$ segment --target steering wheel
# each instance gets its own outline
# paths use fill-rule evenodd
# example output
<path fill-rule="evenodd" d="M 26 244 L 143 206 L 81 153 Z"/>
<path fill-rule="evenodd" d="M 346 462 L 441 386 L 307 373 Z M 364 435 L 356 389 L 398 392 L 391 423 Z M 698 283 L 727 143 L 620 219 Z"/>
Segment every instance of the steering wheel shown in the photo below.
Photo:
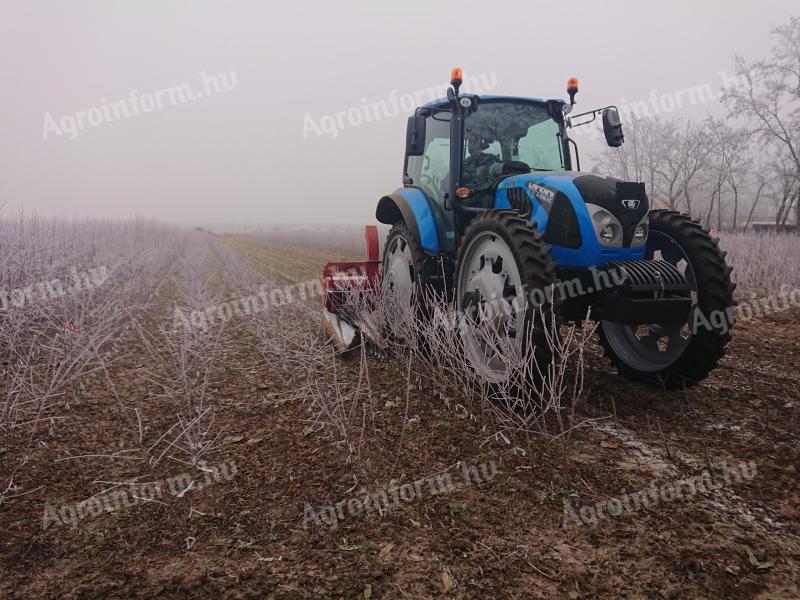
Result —
<path fill-rule="evenodd" d="M 527 163 L 520 161 L 516 161 L 512 160 L 503 163 L 501 175 L 524 174 L 531 173 L 531 169 Z"/>

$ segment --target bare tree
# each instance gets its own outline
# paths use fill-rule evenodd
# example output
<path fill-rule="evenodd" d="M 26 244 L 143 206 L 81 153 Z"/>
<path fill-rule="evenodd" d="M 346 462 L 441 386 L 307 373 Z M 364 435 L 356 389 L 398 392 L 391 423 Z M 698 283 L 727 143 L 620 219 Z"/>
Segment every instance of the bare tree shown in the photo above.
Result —
<path fill-rule="evenodd" d="M 754 172 L 755 194 L 744 228 L 744 232 L 746 232 L 752 220 L 753 216 L 761 198 L 765 193 L 769 193 L 770 187 L 774 182 L 776 177 L 766 162 L 763 154 L 759 154 L 758 163 Z"/>
<path fill-rule="evenodd" d="M 800 175 L 800 17 L 792 17 L 788 24 L 773 29 L 774 45 L 767 59 L 750 62 L 739 56 L 735 57 L 735 66 L 738 83 L 725 88 L 721 100 L 727 106 L 731 116 L 748 118 L 753 132 L 763 141 L 782 149 L 781 155 L 787 157 L 787 164 L 795 174 L 788 179 L 796 181 Z M 784 211 L 777 215 L 778 224 L 785 223 L 792 205 L 800 207 L 796 200 L 796 193 L 784 194 L 780 207 Z M 800 208 L 796 209 L 800 217 Z"/>
<path fill-rule="evenodd" d="M 664 187 L 663 182 L 665 175 L 671 169 L 666 165 L 669 149 L 674 142 L 675 133 L 679 125 L 678 120 L 664 121 L 656 117 L 634 117 L 630 122 L 625 124 L 626 143 L 613 151 L 605 153 L 599 158 L 600 167 L 610 174 L 628 181 L 641 181 L 645 183 L 651 196 L 660 196 Z"/>
<path fill-rule="evenodd" d="M 777 188 L 772 196 L 773 202 L 776 210 L 775 217 L 775 224 L 778 229 L 785 227 L 787 221 L 792 209 L 797 204 L 798 194 L 800 194 L 800 179 L 792 161 L 783 153 L 775 158 L 772 164 L 772 168 L 777 184 Z"/>
<path fill-rule="evenodd" d="M 713 195 L 717 196 L 717 228 L 721 230 L 723 226 L 722 207 L 722 193 L 725 188 L 733 194 L 733 206 L 732 229 L 736 231 L 738 224 L 739 196 L 747 175 L 746 166 L 748 158 L 747 134 L 745 130 L 734 127 L 724 121 L 709 117 L 705 123 L 705 136 L 708 140 L 709 148 L 712 159 L 710 163 L 713 175 L 714 186 L 712 193 L 712 204 L 707 215 L 707 225 L 713 210 Z"/>
<path fill-rule="evenodd" d="M 688 189 L 695 178 L 707 164 L 707 153 L 704 147 L 706 143 L 706 138 L 701 125 L 696 125 L 690 121 L 684 123 L 677 119 L 672 121 L 661 131 L 662 139 L 656 146 L 662 154 L 661 167 L 658 173 L 659 179 L 661 196 L 666 198 L 670 209 L 676 210 L 682 197 L 687 203 L 687 211 L 691 214 L 691 199 Z"/>
<path fill-rule="evenodd" d="M 604 154 L 600 159 L 601 166 L 612 175 L 628 180 L 645 182 L 651 197 L 660 200 L 671 209 L 678 209 L 685 202 L 688 214 L 693 213 L 692 192 L 709 163 L 708 140 L 703 126 L 678 119 L 665 121 L 655 117 L 639 117 L 626 124 L 626 144 L 613 152 Z"/>
<path fill-rule="evenodd" d="M 697 180 L 701 178 L 708 166 L 709 157 L 707 149 L 706 133 L 702 127 L 686 127 L 682 141 L 682 146 L 685 157 L 681 164 L 680 174 L 681 178 L 681 188 L 686 204 L 686 211 L 688 215 L 693 216 L 692 191 Z"/>

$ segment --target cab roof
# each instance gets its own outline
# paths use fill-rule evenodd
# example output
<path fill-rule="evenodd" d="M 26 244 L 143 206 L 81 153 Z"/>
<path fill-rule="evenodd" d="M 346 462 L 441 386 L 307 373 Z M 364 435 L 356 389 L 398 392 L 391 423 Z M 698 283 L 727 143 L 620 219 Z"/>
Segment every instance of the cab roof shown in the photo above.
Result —
<path fill-rule="evenodd" d="M 562 104 L 567 102 L 562 99 L 549 99 L 525 97 L 514 96 L 482 95 L 466 93 L 460 95 L 462 96 L 478 97 L 480 102 L 501 101 L 524 102 L 542 104 L 552 101 Z M 449 102 L 446 97 L 430 101 L 422 106 L 426 108 L 445 108 L 449 106 Z"/>

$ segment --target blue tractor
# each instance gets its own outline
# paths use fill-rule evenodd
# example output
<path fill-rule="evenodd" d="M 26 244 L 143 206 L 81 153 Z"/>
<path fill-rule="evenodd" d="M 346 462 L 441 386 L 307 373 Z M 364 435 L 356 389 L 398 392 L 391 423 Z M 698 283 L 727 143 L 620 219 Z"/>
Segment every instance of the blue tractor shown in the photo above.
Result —
<path fill-rule="evenodd" d="M 478 375 L 491 384 L 506 380 L 508 367 L 484 330 L 490 329 L 519 353 L 533 352 L 538 363 L 547 365 L 552 355 L 549 323 L 583 322 L 588 316 L 597 322 L 601 345 L 623 376 L 673 389 L 689 387 L 704 379 L 717 365 L 730 339 L 734 303 L 730 269 L 716 240 L 688 216 L 669 210 L 651 210 L 644 184 L 581 172 L 577 144 L 568 136 L 571 129 L 601 117 L 607 145 L 618 148 L 624 140 L 617 108 L 608 107 L 577 115 L 572 114 L 579 82 L 571 77 L 567 89 L 570 100 L 477 95 L 461 92 L 462 70 L 454 68 L 446 97 L 419 107 L 408 120 L 402 187 L 378 200 L 377 221 L 392 226 L 384 246 L 380 269 L 383 287 L 425 319 L 424 289 L 440 291 L 456 307 L 465 356 Z"/>

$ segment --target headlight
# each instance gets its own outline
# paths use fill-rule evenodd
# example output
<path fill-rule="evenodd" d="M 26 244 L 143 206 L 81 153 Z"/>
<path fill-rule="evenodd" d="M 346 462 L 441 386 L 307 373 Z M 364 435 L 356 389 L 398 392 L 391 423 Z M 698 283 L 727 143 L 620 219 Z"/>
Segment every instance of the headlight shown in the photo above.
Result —
<path fill-rule="evenodd" d="M 645 216 L 635 229 L 632 237 L 631 246 L 640 246 L 646 243 L 648 235 L 649 227 L 649 220 L 648 216 Z"/>
<path fill-rule="evenodd" d="M 607 222 L 601 226 L 599 237 L 601 241 L 605 244 L 612 244 L 618 233 L 617 229 L 618 229 L 617 225 L 613 223 Z"/>
<path fill-rule="evenodd" d="M 591 203 L 586 205 L 591 217 L 593 227 L 597 238 L 600 243 L 607 246 L 618 247 L 622 247 L 623 237 L 623 231 L 620 223 L 615 216 L 607 210 Z"/>

